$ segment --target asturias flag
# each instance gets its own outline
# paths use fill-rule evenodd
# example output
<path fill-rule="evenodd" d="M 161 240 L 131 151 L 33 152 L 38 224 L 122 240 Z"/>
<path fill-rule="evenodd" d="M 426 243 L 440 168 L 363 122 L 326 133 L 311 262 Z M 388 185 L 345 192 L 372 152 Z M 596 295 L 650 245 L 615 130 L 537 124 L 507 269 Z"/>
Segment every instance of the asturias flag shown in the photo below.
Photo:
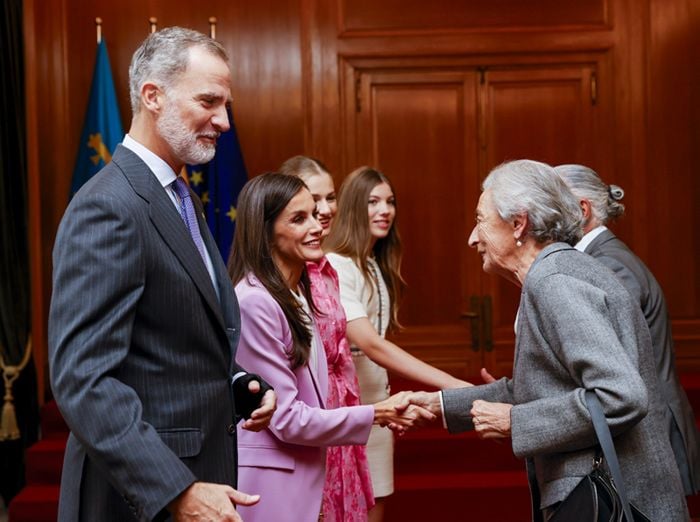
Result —
<path fill-rule="evenodd" d="M 221 134 L 217 142 L 216 155 L 208 164 L 195 166 L 187 165 L 187 171 L 191 188 L 198 194 L 204 205 L 207 222 L 224 260 L 227 261 L 235 227 L 237 199 L 240 191 L 248 179 L 232 114 L 229 110 L 230 129 L 226 132 Z"/>
<path fill-rule="evenodd" d="M 90 178 L 110 161 L 112 153 L 123 138 L 123 133 L 118 105 L 105 41 L 103 39 L 98 45 L 88 107 L 85 118 L 72 180 L 71 191 L 71 196 Z"/>

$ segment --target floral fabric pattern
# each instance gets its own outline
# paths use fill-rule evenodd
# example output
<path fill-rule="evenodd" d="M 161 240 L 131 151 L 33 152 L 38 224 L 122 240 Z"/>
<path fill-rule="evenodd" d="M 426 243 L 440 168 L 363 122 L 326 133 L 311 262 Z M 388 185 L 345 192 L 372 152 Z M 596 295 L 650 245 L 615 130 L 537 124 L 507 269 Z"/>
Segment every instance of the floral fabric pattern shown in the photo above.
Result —
<path fill-rule="evenodd" d="M 311 291 L 314 304 L 319 312 L 315 319 L 317 330 L 326 355 L 329 375 L 326 408 L 330 409 L 339 407 L 360 405 L 359 386 L 346 335 L 346 317 L 340 301 L 338 275 L 325 257 L 318 263 L 307 263 L 307 270 L 311 284 Z M 326 462 L 326 478 L 323 493 L 323 508 L 324 522 L 365 522 L 370 508 L 374 506 L 374 498 L 368 466 L 365 446 L 337 446 L 328 448 Z"/>

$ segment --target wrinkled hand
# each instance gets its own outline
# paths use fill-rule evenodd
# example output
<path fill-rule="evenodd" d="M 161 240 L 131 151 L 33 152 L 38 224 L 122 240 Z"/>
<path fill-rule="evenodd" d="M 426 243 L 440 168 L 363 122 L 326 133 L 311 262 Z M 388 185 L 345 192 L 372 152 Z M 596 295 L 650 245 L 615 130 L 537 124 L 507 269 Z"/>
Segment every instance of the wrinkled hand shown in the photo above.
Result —
<path fill-rule="evenodd" d="M 487 439 L 509 438 L 511 434 L 511 415 L 512 404 L 489 402 L 481 400 L 474 401 L 470 412 L 475 430 L 480 438 Z"/>
<path fill-rule="evenodd" d="M 263 396 L 261 400 L 260 405 L 257 409 L 252 412 L 251 417 L 244 422 L 241 427 L 249 431 L 257 432 L 268 427 L 272 417 L 276 409 L 276 393 L 272 390 L 268 390 Z M 249 392 L 256 393 L 260 390 L 260 383 L 254 379 L 248 385 Z"/>
<path fill-rule="evenodd" d="M 168 508 L 172 515 L 175 522 L 242 522 L 242 519 L 235 509 L 236 504 L 247 506 L 256 504 L 260 499 L 259 495 L 249 495 L 238 491 L 227 485 L 199 482 L 195 482 L 169 504 Z"/>
<path fill-rule="evenodd" d="M 404 391 L 396 394 L 385 400 L 374 405 L 375 409 L 375 423 L 389 428 L 401 435 L 412 428 L 425 425 L 435 420 L 436 416 L 429 411 L 419 406 L 413 405 L 408 401 L 413 392 Z"/>
<path fill-rule="evenodd" d="M 439 392 L 426 392 L 415 392 L 410 395 L 408 399 L 409 403 L 425 409 L 432 413 L 436 418 L 440 418 L 442 415 L 442 411 Z"/>
<path fill-rule="evenodd" d="M 484 368 L 483 367 L 480 371 L 480 373 L 481 377 L 486 384 L 494 383 L 497 379 L 493 376 Z"/>

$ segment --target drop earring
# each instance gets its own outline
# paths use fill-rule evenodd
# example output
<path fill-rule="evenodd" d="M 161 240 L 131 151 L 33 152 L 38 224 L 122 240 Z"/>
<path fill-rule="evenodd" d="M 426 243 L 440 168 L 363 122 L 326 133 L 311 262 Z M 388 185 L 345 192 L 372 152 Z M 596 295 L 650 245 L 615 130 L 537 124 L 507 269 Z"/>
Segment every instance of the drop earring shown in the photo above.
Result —
<path fill-rule="evenodd" d="M 517 241 L 516 239 L 516 245 L 517 247 L 521 247 L 522 246 L 522 242 L 518 239 Z"/>

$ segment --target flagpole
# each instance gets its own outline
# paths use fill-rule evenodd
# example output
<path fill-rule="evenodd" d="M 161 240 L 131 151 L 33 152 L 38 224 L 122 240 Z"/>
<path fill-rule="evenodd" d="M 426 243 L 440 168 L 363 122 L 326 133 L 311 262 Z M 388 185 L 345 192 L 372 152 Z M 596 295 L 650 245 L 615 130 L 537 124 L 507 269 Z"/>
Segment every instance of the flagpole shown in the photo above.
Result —
<path fill-rule="evenodd" d="M 149 19 L 150 29 L 150 33 L 152 33 L 156 32 L 157 28 L 157 18 L 155 17 L 150 17 Z"/>
<path fill-rule="evenodd" d="M 96 30 L 97 43 L 98 45 L 101 43 L 102 39 L 102 30 L 101 23 L 102 25 L 102 20 L 99 16 L 95 18 Z"/>
<path fill-rule="evenodd" d="M 217 18 L 215 17 L 211 17 L 209 18 L 210 30 L 210 36 L 212 39 L 216 39 L 216 28 Z"/>

